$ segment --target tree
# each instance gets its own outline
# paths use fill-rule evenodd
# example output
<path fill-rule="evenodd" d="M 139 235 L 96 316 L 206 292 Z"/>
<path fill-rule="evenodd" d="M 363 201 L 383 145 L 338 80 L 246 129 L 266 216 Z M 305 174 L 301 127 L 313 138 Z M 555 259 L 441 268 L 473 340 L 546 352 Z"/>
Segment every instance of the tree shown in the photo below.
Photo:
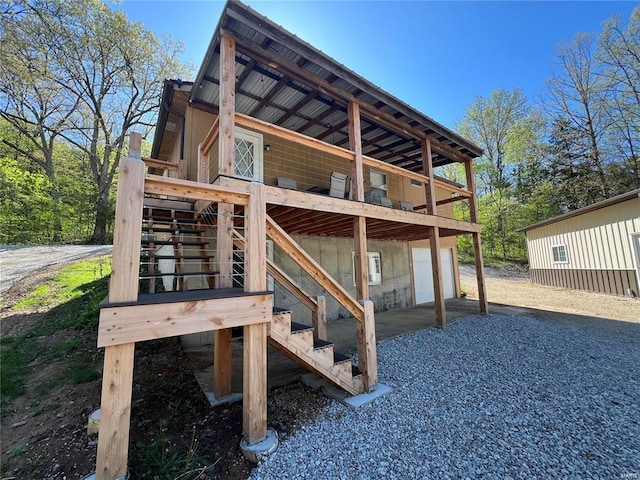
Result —
<path fill-rule="evenodd" d="M 602 74 L 606 83 L 608 104 L 608 113 L 611 127 L 608 139 L 614 152 L 621 160 L 621 165 L 613 166 L 612 170 L 622 169 L 626 174 L 620 177 L 608 176 L 613 179 L 622 179 L 625 183 L 616 186 L 617 193 L 622 193 L 627 189 L 640 188 L 640 7 L 636 7 L 625 27 L 619 14 L 603 23 L 603 31 L 599 37 L 596 53 L 596 57 L 603 66 Z"/>
<path fill-rule="evenodd" d="M 146 132 L 153 126 L 152 117 L 158 107 L 163 78 L 188 74 L 187 68 L 177 60 L 183 45 L 166 38 L 160 40 L 140 24 L 130 22 L 122 12 L 113 11 L 99 0 L 81 0 L 70 2 L 63 0 L 19 0 L 12 5 L 3 32 L 3 64 L 7 65 L 0 90 L 1 99 L 7 107 L 8 118 L 18 128 L 22 125 L 25 134 L 34 139 L 45 137 L 53 144 L 51 137 L 59 137 L 86 153 L 96 189 L 94 243 L 104 243 L 107 237 L 107 224 L 111 214 L 109 203 L 111 189 L 128 132 L 135 128 Z M 54 94 L 47 104 L 52 106 L 43 122 L 32 112 L 40 112 L 41 102 L 35 88 Z M 28 95 L 15 96 L 10 88 L 13 83 L 22 83 Z M 4 39 L 17 48 L 15 53 L 4 47 Z M 29 70 L 30 76 L 22 75 Z"/>
<path fill-rule="evenodd" d="M 609 126 L 609 122 L 605 92 L 605 83 L 601 74 L 601 68 L 593 56 L 594 42 L 594 35 L 576 34 L 573 43 L 561 46 L 557 52 L 557 57 L 563 72 L 547 80 L 547 92 L 544 104 L 553 122 L 566 124 L 574 134 L 565 137 L 563 141 L 571 142 L 570 149 L 581 150 L 586 148 L 587 167 L 594 172 L 597 181 L 598 191 L 594 193 L 593 201 L 608 198 L 610 194 L 610 189 L 605 172 L 605 155 L 603 151 L 604 137 Z"/>
<path fill-rule="evenodd" d="M 525 191 L 525 185 L 533 181 L 533 169 L 539 161 L 540 137 L 544 123 L 543 119 L 531 109 L 526 98 L 520 90 L 507 91 L 503 89 L 496 89 L 488 98 L 478 97 L 466 111 L 464 118 L 458 127 L 459 132 L 479 145 L 483 150 L 483 156 L 474 163 L 474 172 L 478 178 L 480 218 L 483 224 L 483 235 L 489 253 L 499 253 L 505 258 L 524 255 L 520 241 L 513 231 L 518 227 L 516 219 L 519 205 L 517 194 Z"/>

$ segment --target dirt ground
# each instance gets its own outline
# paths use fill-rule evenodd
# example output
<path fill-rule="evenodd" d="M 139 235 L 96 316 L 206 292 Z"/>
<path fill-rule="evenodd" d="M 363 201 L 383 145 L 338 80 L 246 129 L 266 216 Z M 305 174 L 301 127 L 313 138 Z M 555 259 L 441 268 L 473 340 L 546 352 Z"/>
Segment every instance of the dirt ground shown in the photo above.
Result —
<path fill-rule="evenodd" d="M 142 343 L 136 350 L 130 438 L 130 466 L 132 479 L 180 478 L 185 479 L 245 479 L 252 467 L 239 452 L 242 417 L 241 404 L 236 404 L 212 409 L 204 398 L 176 339 Z M 28 381 L 27 393 L 13 403 L 10 412 L 1 419 L 0 479 L 81 479 L 94 470 L 97 437 L 86 435 L 87 418 L 100 404 L 100 379 L 78 385 L 61 384 L 44 398 L 37 396 L 38 385 L 54 374 L 61 365 L 42 365 L 35 368 Z M 486 284 L 490 302 L 582 315 L 635 322 L 640 322 L 640 300 L 533 285 L 522 271 L 488 268 Z M 268 400 L 268 421 L 283 437 L 317 417 L 326 407 L 328 400 L 297 382 L 269 392 Z M 11 307 L 38 285 L 50 280 L 63 265 L 59 264 L 39 271 L 17 282 L 3 294 L 0 309 L 0 330 L 2 338 L 25 332 L 46 314 L 37 310 L 15 313 Z M 461 281 L 468 297 L 478 297 L 473 267 L 461 265 Z M 96 351 L 94 337 L 86 341 L 88 351 Z"/>
<path fill-rule="evenodd" d="M 486 286 L 488 301 L 492 303 L 517 306 L 541 310 L 626 321 L 640 323 L 640 298 L 621 297 L 597 293 L 532 284 L 527 272 L 514 269 L 504 269 L 486 268 Z M 460 265 L 460 276 L 462 288 L 470 298 L 478 298 L 476 275 L 474 267 L 469 265 Z"/>

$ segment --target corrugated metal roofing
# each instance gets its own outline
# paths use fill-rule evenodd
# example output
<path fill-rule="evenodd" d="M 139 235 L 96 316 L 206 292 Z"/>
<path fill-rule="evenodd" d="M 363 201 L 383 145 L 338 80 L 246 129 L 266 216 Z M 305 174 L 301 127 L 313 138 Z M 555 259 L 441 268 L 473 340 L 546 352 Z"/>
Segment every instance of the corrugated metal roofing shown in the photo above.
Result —
<path fill-rule="evenodd" d="M 219 46 L 221 33 L 233 35 L 238 45 L 236 55 L 236 111 L 259 118 L 331 143 L 344 144 L 348 132 L 346 122 L 346 109 L 343 102 L 331 100 L 331 93 L 322 88 L 322 81 L 341 90 L 374 108 L 404 122 L 424 134 L 443 141 L 443 148 L 433 156 L 435 166 L 449 163 L 460 156 L 473 157 L 482 155 L 479 148 L 366 80 L 240 2 L 227 2 L 221 18 L 195 82 L 191 102 L 217 108 L 219 100 Z M 364 152 L 375 152 L 374 157 L 412 169 L 422 169 L 422 161 L 419 157 L 420 144 L 408 134 L 397 132 L 379 119 L 369 117 L 363 112 L 362 130 L 374 125 L 375 129 L 363 135 Z M 251 60 L 255 55 L 275 58 L 262 62 Z M 283 69 L 281 64 L 296 64 L 291 70 Z M 289 77 L 285 86 L 279 82 L 285 74 Z M 318 78 L 318 85 L 309 80 L 311 74 Z M 300 104 L 305 97 L 310 98 L 306 104 Z M 245 68 L 253 70 L 247 74 L 243 74 Z M 308 79 L 304 83 L 294 76 Z M 310 124 L 319 117 L 323 117 L 321 121 Z"/>

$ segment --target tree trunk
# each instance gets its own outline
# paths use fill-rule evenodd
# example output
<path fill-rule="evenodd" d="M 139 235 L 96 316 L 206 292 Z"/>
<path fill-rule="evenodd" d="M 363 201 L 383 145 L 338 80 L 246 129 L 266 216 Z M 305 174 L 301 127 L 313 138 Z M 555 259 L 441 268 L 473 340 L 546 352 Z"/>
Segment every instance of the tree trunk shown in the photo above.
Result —
<path fill-rule="evenodd" d="M 60 198 L 60 194 L 55 179 L 51 179 L 51 188 L 50 192 L 52 197 L 53 203 L 53 242 L 58 243 L 62 242 L 63 238 L 61 218 Z"/>
<path fill-rule="evenodd" d="M 92 239 L 92 243 L 101 245 L 106 243 L 107 235 L 107 227 L 109 215 L 109 189 L 101 190 L 96 203 L 96 213 L 94 231 Z"/>

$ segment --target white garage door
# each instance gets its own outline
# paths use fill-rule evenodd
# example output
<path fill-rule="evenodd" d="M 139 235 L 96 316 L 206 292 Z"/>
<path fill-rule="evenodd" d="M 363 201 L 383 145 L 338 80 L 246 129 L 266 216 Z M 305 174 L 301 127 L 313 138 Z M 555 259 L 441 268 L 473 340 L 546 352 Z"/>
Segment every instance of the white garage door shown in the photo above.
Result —
<path fill-rule="evenodd" d="M 426 248 L 412 248 L 413 264 L 413 268 L 415 295 L 415 303 L 420 304 L 434 301 L 434 290 L 430 249 Z M 455 298 L 455 284 L 453 270 L 452 251 L 449 249 L 440 249 L 444 294 L 444 298 Z"/>

